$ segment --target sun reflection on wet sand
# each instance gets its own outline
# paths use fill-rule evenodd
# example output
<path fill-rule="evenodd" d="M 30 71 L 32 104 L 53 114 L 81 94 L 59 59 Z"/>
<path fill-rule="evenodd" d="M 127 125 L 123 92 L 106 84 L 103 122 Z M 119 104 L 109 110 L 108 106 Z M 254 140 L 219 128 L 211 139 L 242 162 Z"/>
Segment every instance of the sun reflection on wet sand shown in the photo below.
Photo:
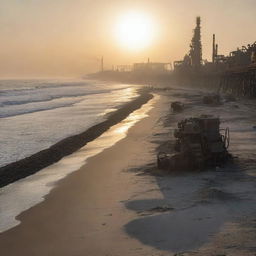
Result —
<path fill-rule="evenodd" d="M 148 106 L 146 112 L 145 109 L 141 109 L 137 110 L 131 114 L 122 122 L 121 123 L 120 127 L 114 128 L 116 129 L 112 132 L 115 134 L 121 135 L 123 137 L 134 124 L 140 120 L 147 117 L 148 115 L 147 113 L 153 108 L 152 105 Z M 158 99 L 158 96 L 154 96 L 157 97 Z"/>

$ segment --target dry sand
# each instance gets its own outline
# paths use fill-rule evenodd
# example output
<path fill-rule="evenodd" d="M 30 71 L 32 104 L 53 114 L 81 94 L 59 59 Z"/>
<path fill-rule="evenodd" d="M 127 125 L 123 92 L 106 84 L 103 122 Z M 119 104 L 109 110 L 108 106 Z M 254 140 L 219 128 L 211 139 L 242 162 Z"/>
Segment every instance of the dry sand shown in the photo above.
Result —
<path fill-rule="evenodd" d="M 233 111 L 232 105 L 213 107 L 200 106 L 201 92 L 183 91 L 178 93 L 170 92 L 172 96 L 164 94 L 149 113 L 149 117 L 145 118 L 130 129 L 126 138 L 99 154 L 89 159 L 86 165 L 60 182 L 52 192 L 47 196 L 45 201 L 22 214 L 18 217 L 21 221 L 20 225 L 0 235 L 1 256 L 27 255 L 31 256 L 60 255 L 79 256 L 86 255 L 91 256 L 170 255 L 249 256 L 256 255 L 256 226 L 254 217 L 256 212 L 256 163 L 252 158 L 254 153 L 246 150 L 246 146 L 256 136 L 250 132 L 251 138 L 243 136 L 234 120 L 239 119 L 249 113 L 247 107 L 241 103 L 236 115 L 232 115 Z M 224 124 L 230 125 L 234 133 L 232 152 L 236 153 L 240 158 L 224 168 L 197 173 L 185 173 L 168 175 L 155 169 L 155 149 L 170 146 L 165 143 L 166 139 L 172 139 L 171 131 L 175 126 L 177 121 L 184 117 L 204 112 L 211 113 L 221 112 Z M 169 115 L 170 102 L 178 99 L 184 101 L 187 107 L 184 112 L 176 115 Z"/>

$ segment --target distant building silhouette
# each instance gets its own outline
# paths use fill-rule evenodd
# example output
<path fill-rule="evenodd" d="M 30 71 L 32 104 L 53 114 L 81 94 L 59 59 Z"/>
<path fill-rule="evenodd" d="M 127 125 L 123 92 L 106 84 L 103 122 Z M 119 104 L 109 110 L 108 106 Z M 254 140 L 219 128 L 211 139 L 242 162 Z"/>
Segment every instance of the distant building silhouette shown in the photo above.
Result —
<path fill-rule="evenodd" d="M 148 61 L 145 63 L 134 63 L 133 66 L 133 71 L 135 72 L 152 73 L 164 73 L 171 70 L 171 63 L 165 63 L 155 62 L 151 62 L 149 58 L 148 57 Z"/>
<path fill-rule="evenodd" d="M 194 68 L 196 71 L 200 70 L 200 68 L 202 64 L 202 52 L 201 33 L 201 19 L 202 18 L 198 17 L 196 19 L 196 27 L 194 30 L 194 34 L 191 42 L 190 49 L 191 64 L 193 69 Z"/>

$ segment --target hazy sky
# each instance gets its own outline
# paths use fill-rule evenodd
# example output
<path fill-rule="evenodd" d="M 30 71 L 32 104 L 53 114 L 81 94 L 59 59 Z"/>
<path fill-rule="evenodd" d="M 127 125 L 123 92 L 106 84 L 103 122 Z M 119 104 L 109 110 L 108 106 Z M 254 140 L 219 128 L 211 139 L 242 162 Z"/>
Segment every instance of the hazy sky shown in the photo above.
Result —
<path fill-rule="evenodd" d="M 105 63 L 107 67 L 118 64 L 128 64 L 143 61 L 150 57 L 152 61 L 168 62 L 184 58 L 184 54 L 188 51 L 196 16 L 200 15 L 202 19 L 203 58 L 211 59 L 212 36 L 215 32 L 219 48 L 219 52 L 225 54 L 238 47 L 256 41 L 255 27 L 256 23 L 256 0 L 139 0 L 135 1 L 129 0 L 44 0 L 0 0 L 0 77 L 71 76 L 78 76 L 98 69 L 100 56 L 104 55 Z M 121 16 L 130 11 L 146 14 L 151 20 L 154 25 L 154 31 L 156 35 L 150 46 L 136 51 L 123 47 L 116 39 L 115 28 Z"/>

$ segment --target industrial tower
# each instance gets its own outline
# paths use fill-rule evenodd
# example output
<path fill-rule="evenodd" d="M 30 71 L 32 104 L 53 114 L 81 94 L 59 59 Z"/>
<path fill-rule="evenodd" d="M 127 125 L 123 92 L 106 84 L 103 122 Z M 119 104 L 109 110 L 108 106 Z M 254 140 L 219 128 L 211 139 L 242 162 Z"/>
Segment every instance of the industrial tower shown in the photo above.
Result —
<path fill-rule="evenodd" d="M 191 42 L 190 49 L 191 64 L 195 71 L 199 71 L 202 63 L 202 52 L 201 33 L 201 19 L 202 18 L 198 17 L 196 19 L 196 27 L 194 30 L 194 34 Z"/>
<path fill-rule="evenodd" d="M 215 34 L 213 34 L 213 38 L 212 53 L 212 63 L 214 64 L 216 62 L 216 58 L 218 55 L 218 44 L 215 44 Z"/>

